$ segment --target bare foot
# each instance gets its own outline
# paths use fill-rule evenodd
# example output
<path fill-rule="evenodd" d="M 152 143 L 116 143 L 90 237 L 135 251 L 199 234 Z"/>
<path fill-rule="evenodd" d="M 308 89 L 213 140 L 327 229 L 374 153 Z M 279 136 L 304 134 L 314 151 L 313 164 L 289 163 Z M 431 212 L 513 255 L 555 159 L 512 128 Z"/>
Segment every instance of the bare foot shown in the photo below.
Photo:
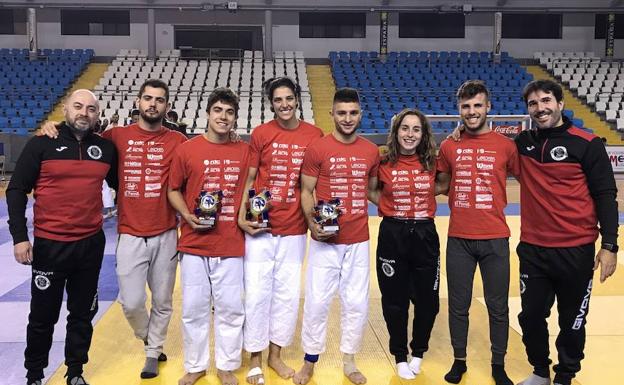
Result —
<path fill-rule="evenodd" d="M 246 377 L 246 381 L 250 384 L 255 385 L 260 385 L 265 383 L 261 367 L 262 363 L 262 352 L 253 352 L 250 357 L 249 370 Z"/>
<path fill-rule="evenodd" d="M 365 384 L 367 381 L 366 377 L 360 372 L 359 371 L 355 371 L 345 376 L 353 383 L 358 385 Z"/>
<path fill-rule="evenodd" d="M 293 378 L 293 382 L 298 385 L 303 385 L 307 384 L 310 380 L 313 374 L 314 370 L 314 363 L 306 361 L 304 361 L 304 364 L 300 370 L 294 374 Z"/>
<path fill-rule="evenodd" d="M 294 369 L 286 365 L 281 358 L 281 346 L 271 343 L 270 344 L 268 359 L 268 366 L 274 370 L 281 378 L 286 379 L 293 377 L 295 373 Z"/>
<path fill-rule="evenodd" d="M 178 384 L 179 385 L 192 385 L 198 380 L 202 377 L 205 376 L 205 371 L 200 371 L 202 372 L 190 373 L 185 373 L 185 375 L 179 379 Z"/>
<path fill-rule="evenodd" d="M 239 384 L 237 379 L 232 372 L 233 371 L 226 371 L 218 369 L 217 372 L 217 376 L 221 382 L 222 385 L 235 385 Z"/>

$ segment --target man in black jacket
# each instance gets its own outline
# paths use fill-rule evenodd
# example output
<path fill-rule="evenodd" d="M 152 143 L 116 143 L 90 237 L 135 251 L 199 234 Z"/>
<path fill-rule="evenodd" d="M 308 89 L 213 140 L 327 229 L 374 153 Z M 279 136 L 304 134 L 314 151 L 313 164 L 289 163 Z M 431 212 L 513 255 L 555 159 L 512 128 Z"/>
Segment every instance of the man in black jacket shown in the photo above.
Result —
<path fill-rule="evenodd" d="M 55 324 L 58 320 L 63 298 L 63 291 L 67 291 L 68 316 L 65 352 L 68 385 L 86 385 L 81 369 L 87 360 L 93 330 L 91 322 L 97 311 L 97 285 L 104 251 L 105 241 L 102 225 L 102 209 L 101 188 L 104 178 L 112 188 L 117 189 L 117 153 L 112 143 L 92 133 L 100 113 L 97 99 L 89 90 L 77 90 L 70 95 L 64 105 L 65 123 L 59 129 L 59 139 L 52 139 L 45 136 L 33 137 L 23 149 L 6 192 L 9 215 L 9 227 L 14 243 L 14 254 L 17 262 L 32 265 L 31 308 L 27 330 L 27 346 L 25 352 L 25 363 L 28 385 L 40 385 L 44 376 L 43 371 L 47 364 Z M 29 193 L 34 189 L 34 245 L 29 242 L 25 213 Z"/>
<path fill-rule="evenodd" d="M 525 87 L 523 97 L 537 130 L 527 130 L 518 135 L 516 143 L 520 157 L 521 205 L 521 241 L 517 248 L 520 264 L 520 285 L 522 308 L 519 318 L 529 362 L 534 368 L 533 374 L 523 381 L 520 385 L 550 385 L 549 337 L 546 320 L 555 299 L 557 298 L 560 330 L 556 342 L 559 362 L 554 366 L 554 385 L 570 385 L 571 380 L 580 369 L 585 341 L 585 326 L 592 286 L 593 270 L 600 268 L 600 281 L 603 282 L 614 273 L 617 263 L 618 215 L 616 197 L 617 190 L 611 165 L 602 140 L 598 137 L 576 127 L 563 115 L 563 94 L 560 86 L 549 80 L 535 80 Z M 594 244 L 601 234 L 601 248 L 596 254 Z"/>

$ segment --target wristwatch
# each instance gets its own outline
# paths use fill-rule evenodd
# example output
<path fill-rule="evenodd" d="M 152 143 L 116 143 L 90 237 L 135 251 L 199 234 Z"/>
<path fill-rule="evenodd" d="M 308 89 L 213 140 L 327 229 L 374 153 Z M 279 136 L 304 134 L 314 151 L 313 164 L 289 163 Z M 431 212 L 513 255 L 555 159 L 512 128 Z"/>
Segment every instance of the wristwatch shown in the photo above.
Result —
<path fill-rule="evenodd" d="M 601 248 L 609 251 L 613 253 L 617 253 L 619 249 L 618 245 L 617 244 L 609 243 L 602 243 L 601 246 Z"/>

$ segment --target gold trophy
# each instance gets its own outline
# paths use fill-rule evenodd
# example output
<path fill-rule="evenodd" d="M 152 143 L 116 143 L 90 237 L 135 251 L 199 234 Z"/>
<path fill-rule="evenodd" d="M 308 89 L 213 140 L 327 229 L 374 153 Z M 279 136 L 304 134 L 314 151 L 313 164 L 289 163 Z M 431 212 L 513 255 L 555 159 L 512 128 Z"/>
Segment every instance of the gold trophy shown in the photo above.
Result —
<path fill-rule="evenodd" d="M 258 224 L 258 227 L 265 228 L 269 226 L 269 215 L 270 203 L 269 203 L 271 196 L 270 192 L 266 189 L 261 192 L 257 195 L 255 189 L 249 189 L 249 198 L 247 215 L 247 219 L 254 222 Z"/>

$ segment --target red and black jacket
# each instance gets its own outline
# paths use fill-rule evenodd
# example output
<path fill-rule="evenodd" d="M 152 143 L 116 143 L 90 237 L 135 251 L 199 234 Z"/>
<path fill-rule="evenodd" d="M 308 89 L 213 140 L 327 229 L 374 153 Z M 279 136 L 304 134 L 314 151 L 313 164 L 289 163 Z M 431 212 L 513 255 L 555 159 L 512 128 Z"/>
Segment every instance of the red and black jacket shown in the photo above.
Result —
<path fill-rule="evenodd" d="M 616 196 L 617 189 L 612 168 L 602 140 L 596 136 L 573 126 L 569 120 L 564 117 L 564 125 L 555 128 L 524 131 L 517 136 L 515 140 L 519 151 L 521 168 L 521 241 L 545 247 L 573 247 L 595 242 L 598 236 L 598 222 L 603 243 L 617 244 L 618 216 Z"/>
<path fill-rule="evenodd" d="M 106 179 L 110 187 L 117 189 L 117 153 L 113 143 L 92 133 L 87 134 L 82 140 L 78 140 L 64 123 L 59 129 L 59 135 L 56 140 L 46 136 L 34 137 L 27 142 L 17 162 L 16 167 L 6 192 L 9 215 L 9 229 L 13 238 L 14 244 L 28 240 L 25 212 L 29 193 L 34 189 L 34 236 L 60 241 L 73 241 L 86 238 L 98 232 L 102 225 L 102 181 Z"/>

